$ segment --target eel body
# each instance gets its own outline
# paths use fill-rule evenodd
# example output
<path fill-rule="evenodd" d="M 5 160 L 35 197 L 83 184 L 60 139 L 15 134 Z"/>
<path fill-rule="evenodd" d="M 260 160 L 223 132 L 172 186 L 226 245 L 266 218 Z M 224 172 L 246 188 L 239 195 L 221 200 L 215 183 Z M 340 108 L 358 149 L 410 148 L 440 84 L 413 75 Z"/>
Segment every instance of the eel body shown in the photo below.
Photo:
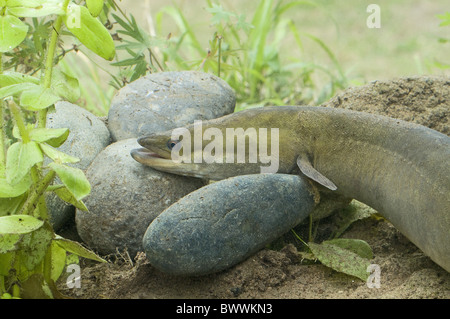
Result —
<path fill-rule="evenodd" d="M 298 166 L 300 171 L 315 183 L 321 192 L 333 192 L 349 198 L 354 198 L 374 208 L 387 219 L 409 239 L 434 261 L 450 272 L 450 137 L 423 126 L 386 117 L 348 110 L 319 107 L 280 106 L 251 109 L 201 123 L 201 127 L 194 125 L 185 127 L 192 135 L 216 132 L 215 139 L 223 137 L 223 148 L 223 157 L 231 151 L 224 148 L 229 138 L 226 133 L 228 128 L 243 128 L 246 133 L 249 128 L 264 129 L 268 133 L 272 127 L 277 129 L 277 145 L 269 137 L 266 151 L 276 156 L 271 159 L 277 163 L 277 173 L 290 173 Z M 172 161 L 174 145 L 182 145 L 187 150 L 187 140 L 174 139 L 173 130 L 164 133 L 143 137 L 138 140 L 145 149 L 133 150 L 132 155 L 136 160 L 155 169 L 177 174 L 218 180 L 239 175 L 260 173 L 263 166 L 268 164 L 259 157 L 257 163 L 249 162 L 250 156 L 246 156 L 245 163 L 221 161 L 209 163 L 194 161 L 182 163 Z M 211 145 L 212 137 L 209 133 L 207 138 L 203 137 L 202 147 L 190 145 L 192 159 Z M 247 150 L 253 139 L 260 137 L 249 134 L 245 140 Z"/>

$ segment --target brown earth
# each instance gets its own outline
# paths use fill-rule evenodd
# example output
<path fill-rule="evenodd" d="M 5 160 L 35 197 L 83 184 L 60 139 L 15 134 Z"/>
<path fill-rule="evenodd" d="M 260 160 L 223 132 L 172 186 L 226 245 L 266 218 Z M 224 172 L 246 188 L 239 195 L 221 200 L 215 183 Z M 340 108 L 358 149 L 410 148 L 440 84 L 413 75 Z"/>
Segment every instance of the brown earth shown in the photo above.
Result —
<path fill-rule="evenodd" d="M 341 237 L 365 240 L 372 248 L 374 255 L 372 263 L 380 266 L 380 288 L 370 288 L 361 280 L 332 270 L 318 263 L 310 264 L 300 259 L 297 249 L 302 245 L 289 234 L 271 247 L 283 247 L 277 250 L 265 249 L 239 264 L 221 273 L 199 277 L 175 277 L 162 273 L 151 266 L 142 252 L 133 260 L 124 252 L 105 257 L 111 262 L 104 264 L 82 260 L 81 288 L 69 289 L 62 280 L 59 284 L 61 291 L 68 296 L 78 298 L 111 298 L 115 299 L 134 298 L 179 298 L 183 299 L 196 298 L 272 298 L 280 299 L 301 298 L 427 298 L 450 299 L 450 273 L 435 264 L 387 221 L 383 219 L 367 218 L 353 223 Z M 381 114 L 416 122 L 430 127 L 449 135 L 450 101 L 450 78 L 423 77 L 417 78 L 399 79 L 387 82 L 374 82 L 366 86 L 348 89 L 330 101 L 326 106 L 341 107 Z M 316 241 L 327 237 L 334 227 L 335 215 L 320 222 L 317 232 Z M 297 231 L 302 233 L 307 226 L 299 226 Z"/>

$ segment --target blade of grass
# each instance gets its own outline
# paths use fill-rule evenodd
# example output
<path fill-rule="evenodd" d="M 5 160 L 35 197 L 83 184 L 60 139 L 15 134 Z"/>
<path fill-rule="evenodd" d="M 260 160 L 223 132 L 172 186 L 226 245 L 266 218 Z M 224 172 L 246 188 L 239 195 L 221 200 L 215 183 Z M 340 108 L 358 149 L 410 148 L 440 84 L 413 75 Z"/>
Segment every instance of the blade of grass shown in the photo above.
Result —
<path fill-rule="evenodd" d="M 203 55 L 205 50 L 204 49 L 197 38 L 189 23 L 179 8 L 174 6 L 169 6 L 161 9 L 161 10 L 157 15 L 157 19 L 159 26 L 162 20 L 162 16 L 164 13 L 170 16 L 174 20 L 183 35 L 184 33 L 188 41 L 190 41 L 190 47 L 197 51 L 198 54 Z"/>
<path fill-rule="evenodd" d="M 81 104 L 89 111 L 99 116 L 105 116 L 109 109 L 110 102 L 115 91 L 112 87 L 106 85 L 102 85 L 102 80 L 98 71 L 98 66 L 94 66 L 94 62 L 89 60 L 85 62 L 82 58 L 81 64 L 84 62 L 84 68 L 80 67 L 80 60 L 75 58 L 72 54 L 68 54 L 61 64 L 64 70 L 71 74 L 75 74 L 76 77 L 84 80 L 79 82 L 82 98 L 85 100 Z"/>
<path fill-rule="evenodd" d="M 318 44 L 325 52 L 333 63 L 340 76 L 340 78 L 346 82 L 346 77 L 341 67 L 341 66 L 336 57 L 326 44 L 321 40 L 317 37 L 309 33 L 304 32 L 300 32 Z"/>

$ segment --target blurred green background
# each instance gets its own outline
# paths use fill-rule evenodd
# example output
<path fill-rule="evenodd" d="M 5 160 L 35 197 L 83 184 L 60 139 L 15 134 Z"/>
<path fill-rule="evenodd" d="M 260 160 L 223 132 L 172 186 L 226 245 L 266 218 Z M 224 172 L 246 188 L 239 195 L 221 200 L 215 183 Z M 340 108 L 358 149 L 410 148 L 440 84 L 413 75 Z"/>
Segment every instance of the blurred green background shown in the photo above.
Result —
<path fill-rule="evenodd" d="M 436 16 L 450 10 L 450 2 L 446 0 L 427 1 L 419 0 L 374 1 L 354 0 L 339 1 L 335 0 L 316 0 L 323 7 L 315 8 L 308 6 L 293 8 L 286 16 L 294 20 L 298 29 L 313 34 L 325 42 L 333 51 L 344 70 L 365 81 L 389 79 L 393 77 L 420 74 L 445 73 L 445 71 L 433 68 L 432 64 L 437 61 L 450 63 L 450 44 L 442 45 L 437 40 L 450 37 L 450 28 L 439 27 L 440 20 Z M 205 48 L 208 48 L 208 41 L 214 30 L 210 25 L 211 15 L 206 10 L 205 0 L 180 0 L 176 1 L 146 0 L 141 1 L 131 0 L 119 1 L 123 8 L 134 15 L 141 26 L 149 31 L 155 29 L 154 15 L 164 7 L 172 3 L 179 7 L 190 22 L 196 34 L 203 39 Z M 239 0 L 220 1 L 223 7 L 251 16 L 258 4 L 258 0 L 245 1 Z M 381 11 L 381 29 L 369 29 L 366 25 L 366 20 L 370 14 L 365 11 L 370 3 L 379 4 Z M 319 63 L 327 63 L 326 58 L 316 54 L 320 51 L 312 43 L 305 43 L 305 53 L 306 57 Z M 163 33 L 157 36 L 175 35 L 179 32 L 174 22 L 169 18 L 164 23 Z M 290 39 L 286 39 L 286 47 L 285 58 L 289 58 L 289 49 Z"/>

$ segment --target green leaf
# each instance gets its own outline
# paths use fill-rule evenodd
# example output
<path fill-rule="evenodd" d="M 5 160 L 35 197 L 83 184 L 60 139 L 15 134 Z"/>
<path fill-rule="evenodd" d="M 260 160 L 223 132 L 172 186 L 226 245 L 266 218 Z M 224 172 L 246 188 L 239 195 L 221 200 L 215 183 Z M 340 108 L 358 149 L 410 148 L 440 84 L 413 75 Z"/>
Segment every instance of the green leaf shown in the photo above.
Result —
<path fill-rule="evenodd" d="M 27 8 L 37 7 L 41 5 L 46 1 L 44 0 L 6 0 L 6 6 L 9 7 L 29 7 Z M 53 1 L 51 0 L 47 0 L 48 2 Z"/>
<path fill-rule="evenodd" d="M 30 138 L 35 141 L 41 143 L 47 143 L 52 146 L 57 147 L 61 146 L 66 140 L 70 133 L 68 128 L 59 128 L 55 129 L 45 128 L 38 128 L 30 130 Z"/>
<path fill-rule="evenodd" d="M 12 265 L 14 261 L 14 253 L 12 252 L 8 252 L 10 253 L 6 253 L 0 254 L 0 276 L 6 276 L 10 275 L 10 271 L 12 267 Z M 0 245 L 1 247 L 1 243 Z"/>
<path fill-rule="evenodd" d="M 137 64 L 140 61 L 144 58 L 146 58 L 142 55 L 139 55 L 139 56 L 132 58 L 128 59 L 124 59 L 124 60 L 112 63 L 110 64 L 113 66 L 129 66 Z"/>
<path fill-rule="evenodd" d="M 44 222 L 42 226 L 38 229 L 33 231 L 28 234 L 24 235 L 21 239 L 18 253 L 20 254 L 20 258 L 22 262 L 28 271 L 33 271 L 42 261 L 53 238 L 54 234 L 50 225 Z"/>
<path fill-rule="evenodd" d="M 51 1 L 44 1 L 43 3 L 33 7 L 26 7 L 22 6 L 14 7 L 9 7 L 8 3 L 7 13 L 19 17 L 42 17 L 54 14 L 61 15 L 65 13 L 61 6 L 56 3 L 51 3 Z"/>
<path fill-rule="evenodd" d="M 0 74 L 0 87 L 6 87 L 15 84 L 24 83 L 28 83 L 39 84 L 39 79 L 35 77 L 27 75 L 18 72 L 8 71 L 7 71 L 2 74 Z"/>
<path fill-rule="evenodd" d="M 68 137 L 69 133 L 69 129 L 67 128 L 34 128 L 30 130 L 29 135 L 30 133 L 30 138 L 35 141 L 40 143 L 47 142 L 50 140 L 55 139 L 61 139 L 65 140 Z"/>
<path fill-rule="evenodd" d="M 75 264 L 79 265 L 80 259 L 79 261 L 79 256 L 75 254 L 74 254 L 71 253 L 66 256 L 66 265 L 70 265 Z"/>
<path fill-rule="evenodd" d="M 3 87 L 0 90 L 0 99 L 3 99 L 10 96 L 17 96 L 25 90 L 34 88 L 37 85 L 30 83 L 17 83 L 19 84 L 15 84 Z"/>
<path fill-rule="evenodd" d="M 6 52 L 10 51 L 20 44 L 25 38 L 27 34 L 28 30 L 28 26 L 15 16 L 9 15 L 0 15 L 0 52 Z"/>
<path fill-rule="evenodd" d="M 360 257 L 368 259 L 372 259 L 373 257 L 373 253 L 371 248 L 368 243 L 362 240 L 358 239 L 353 239 L 340 238 L 331 240 L 325 241 L 323 241 L 322 244 L 326 244 L 338 246 L 339 247 L 353 252 L 360 256 Z"/>
<path fill-rule="evenodd" d="M 370 264 L 369 260 L 361 257 L 355 253 L 346 249 L 344 249 L 335 245 L 327 244 L 318 244 L 310 242 L 308 245 L 314 255 L 322 264 L 335 270 L 359 278 L 364 281 L 366 281 L 369 275 L 367 268 Z"/>
<path fill-rule="evenodd" d="M 55 94 L 72 103 L 74 103 L 81 97 L 81 92 L 78 80 L 74 77 L 69 76 L 58 68 L 55 68 L 52 73 L 52 82 L 51 86 Z"/>
<path fill-rule="evenodd" d="M 359 220 L 361 220 L 377 214 L 377 212 L 368 206 L 360 202 L 353 200 L 348 206 L 336 215 L 338 221 L 336 224 L 337 229 L 334 232 L 332 236 L 334 238 L 339 237 L 350 225 Z"/>
<path fill-rule="evenodd" d="M 11 185 L 7 182 L 6 178 L 0 178 L 0 198 L 11 198 L 19 196 L 23 194 L 28 190 L 32 183 L 32 181 L 30 175 L 25 175 L 23 179 L 17 183 L 13 185 Z"/>
<path fill-rule="evenodd" d="M 84 203 L 81 201 L 76 200 L 75 198 L 69 190 L 63 185 L 53 185 L 49 187 L 48 186 L 48 191 L 52 191 L 61 199 L 66 202 L 71 204 L 77 208 L 84 211 L 88 211 L 88 210 Z"/>
<path fill-rule="evenodd" d="M 49 164 L 50 168 L 55 171 L 58 176 L 69 191 L 75 198 L 75 199 L 79 201 L 90 193 L 91 188 L 89 182 L 81 169 L 71 167 L 53 162 Z"/>
<path fill-rule="evenodd" d="M 245 31 L 244 32 L 248 33 L 252 29 L 255 27 L 251 24 L 246 22 L 245 19 L 246 18 L 244 14 L 240 14 L 242 15 L 239 15 L 238 21 L 236 25 L 237 30 L 241 29 Z"/>
<path fill-rule="evenodd" d="M 20 131 L 17 125 L 14 125 L 12 132 L 14 138 L 21 140 L 22 138 Z M 29 134 L 33 128 L 33 124 L 29 123 L 27 124 L 25 124 L 25 128 L 28 133 Z"/>
<path fill-rule="evenodd" d="M 22 206 L 25 201 L 27 198 L 26 193 L 16 197 L 8 198 L 0 198 L 0 216 L 4 216 L 16 214 Z"/>
<path fill-rule="evenodd" d="M 105 59 L 111 61 L 115 55 L 115 48 L 113 40 L 107 29 L 103 25 L 101 22 L 92 16 L 87 8 L 74 4 L 70 4 L 67 13 L 64 17 L 64 22 L 69 30 L 79 41 L 96 54 Z"/>
<path fill-rule="evenodd" d="M 103 8 L 103 0 L 86 0 L 86 4 L 89 10 L 90 14 L 94 17 L 96 17 L 102 12 Z"/>
<path fill-rule="evenodd" d="M 53 240 L 51 244 L 51 279 L 56 282 L 61 275 L 66 265 L 66 254 L 67 256 L 66 250 L 59 246 L 55 240 Z"/>
<path fill-rule="evenodd" d="M 145 61 L 141 60 L 141 61 L 137 63 L 135 69 L 134 67 L 133 73 L 130 79 L 130 82 L 132 82 L 136 80 L 146 74 L 147 70 L 147 64 Z"/>
<path fill-rule="evenodd" d="M 18 276 L 27 277 L 32 270 L 41 262 L 53 237 L 53 233 L 50 225 L 32 216 L 26 215 L 12 215 L 10 216 L 4 216 L 0 217 L 0 254 L 4 254 L 9 252 L 16 251 L 20 262 L 21 269 L 18 269 Z"/>
<path fill-rule="evenodd" d="M 22 271 L 19 277 L 20 285 L 21 297 L 25 299 L 55 299 L 55 296 L 58 296 L 56 289 L 52 289 L 55 283 L 51 282 L 47 282 L 44 277 L 41 271 L 32 272 L 26 272 Z"/>
<path fill-rule="evenodd" d="M 431 64 L 434 66 L 441 69 L 448 69 L 450 68 L 450 64 L 444 63 L 442 63 L 438 61 L 435 61 Z"/>
<path fill-rule="evenodd" d="M 6 179 L 10 185 L 14 185 L 18 183 L 23 180 L 33 166 L 38 163 L 43 161 L 43 155 L 41 150 L 36 142 L 30 141 L 29 143 L 17 142 L 10 146 L 7 152 L 6 167 Z"/>
<path fill-rule="evenodd" d="M 54 94 L 52 89 L 48 88 L 44 88 L 43 86 L 39 85 L 34 85 L 34 87 L 24 90 L 21 95 L 20 101 L 20 105 L 26 109 L 32 111 L 38 111 L 48 107 L 52 105 L 62 98 Z"/>
<path fill-rule="evenodd" d="M 12 215 L 10 216 L 4 216 L 0 217 L 0 236 L 7 234 L 23 234 L 32 232 L 38 229 L 43 225 L 44 221 L 38 219 L 32 216 L 26 215 Z M 5 251 L 0 251 L 1 254 Z"/>
<path fill-rule="evenodd" d="M 0 231 L 0 254 L 2 254 L 17 250 L 17 243 L 18 243 L 20 239 L 20 235 L 18 234 L 2 234 Z M 9 217 L 7 216 L 2 216 L 5 217 Z"/>
<path fill-rule="evenodd" d="M 80 161 L 80 159 L 69 155 L 58 150 L 48 145 L 41 143 L 40 145 L 41 149 L 44 153 L 46 155 L 54 161 L 58 163 L 76 163 Z"/>
<path fill-rule="evenodd" d="M 205 9 L 213 15 L 213 16 L 211 20 L 212 24 L 219 25 L 223 20 L 225 23 L 229 23 L 231 17 L 235 17 L 236 15 L 237 14 L 225 11 L 221 5 L 212 4 L 212 8 L 209 8 Z"/>
<path fill-rule="evenodd" d="M 58 245 L 67 251 L 76 255 L 93 260 L 106 263 L 106 260 L 105 260 L 98 256 L 93 252 L 82 246 L 80 243 L 63 238 L 59 236 L 57 236 L 54 240 Z"/>
<path fill-rule="evenodd" d="M 450 12 L 446 12 L 446 13 L 441 15 L 437 15 L 438 18 L 442 20 L 444 20 L 438 25 L 441 26 L 445 26 L 450 25 Z"/>

